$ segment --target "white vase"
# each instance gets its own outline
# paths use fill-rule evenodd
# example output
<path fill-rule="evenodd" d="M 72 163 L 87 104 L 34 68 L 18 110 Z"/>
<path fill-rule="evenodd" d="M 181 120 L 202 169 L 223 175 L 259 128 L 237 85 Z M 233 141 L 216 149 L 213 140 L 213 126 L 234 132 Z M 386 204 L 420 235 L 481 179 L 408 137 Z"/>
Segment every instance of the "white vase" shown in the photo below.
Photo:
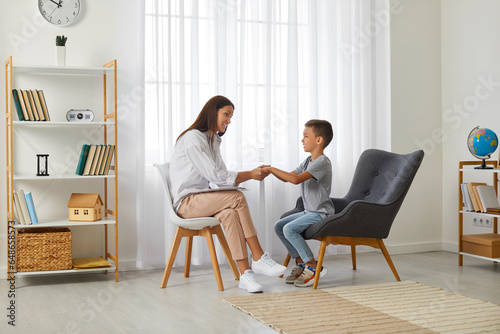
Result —
<path fill-rule="evenodd" d="M 66 51 L 65 46 L 56 46 L 56 65 L 59 66 L 65 66 L 65 59 Z"/>

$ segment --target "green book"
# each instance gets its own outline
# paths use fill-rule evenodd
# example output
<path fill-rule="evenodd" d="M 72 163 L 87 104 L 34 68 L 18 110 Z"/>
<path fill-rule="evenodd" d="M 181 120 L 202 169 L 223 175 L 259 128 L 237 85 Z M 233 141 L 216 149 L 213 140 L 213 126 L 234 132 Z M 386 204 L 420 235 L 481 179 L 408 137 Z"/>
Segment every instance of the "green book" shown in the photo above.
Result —
<path fill-rule="evenodd" d="M 18 115 L 19 121 L 23 121 L 25 120 L 19 97 L 18 93 L 16 89 L 14 89 L 12 90 L 14 103 L 16 106 L 17 113 Z"/>
<path fill-rule="evenodd" d="M 84 144 L 82 148 L 80 158 L 77 166 L 76 173 L 78 175 L 83 175 L 90 147 L 90 145 Z"/>

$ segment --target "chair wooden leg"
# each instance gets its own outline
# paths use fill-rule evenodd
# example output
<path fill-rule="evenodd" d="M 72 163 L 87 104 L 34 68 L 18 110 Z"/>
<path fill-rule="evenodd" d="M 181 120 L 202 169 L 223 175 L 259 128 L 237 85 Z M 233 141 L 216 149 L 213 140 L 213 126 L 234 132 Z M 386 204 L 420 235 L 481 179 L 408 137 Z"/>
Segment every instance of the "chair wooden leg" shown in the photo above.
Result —
<path fill-rule="evenodd" d="M 326 253 L 326 248 L 328 244 L 326 241 L 322 240 L 318 257 L 317 265 L 316 269 L 317 268 L 316 274 L 313 285 L 313 289 L 316 289 L 318 285 L 320 274 L 318 271 L 319 269 L 319 272 L 322 268 L 322 264 L 324 259 L 325 251 Z"/>
<path fill-rule="evenodd" d="M 284 262 L 283 266 L 287 267 L 291 259 L 290 253 L 289 255 L 288 253 Z M 281 278 L 285 275 L 281 275 L 279 277 Z"/>
<path fill-rule="evenodd" d="M 376 239 L 379 246 L 384 256 L 394 275 L 397 281 L 401 281 L 401 280 L 392 261 L 390 256 L 385 246 L 384 242 L 380 239 Z"/>
<path fill-rule="evenodd" d="M 173 244 L 172 244 L 166 267 L 164 273 L 163 278 L 161 284 L 161 288 L 165 288 L 167 284 L 170 275 L 175 259 L 179 246 L 183 236 L 183 228 L 179 227 L 177 227 L 176 233 L 175 235 Z"/>
<path fill-rule="evenodd" d="M 228 245 L 227 241 L 220 225 L 215 225 L 217 226 L 212 227 L 212 232 L 216 234 L 220 244 L 224 252 L 232 271 L 234 276 L 236 280 L 239 280 L 239 272 Z"/>
<path fill-rule="evenodd" d="M 351 244 L 353 245 L 351 245 L 351 250 L 352 260 L 353 270 L 356 270 L 357 269 L 356 262 L 356 245 Z"/>
<path fill-rule="evenodd" d="M 224 289 L 220 271 L 216 254 L 215 247 L 212 236 L 212 233 L 210 227 L 206 226 L 200 233 L 202 235 L 206 238 L 208 246 L 210 253 L 212 263 L 219 291 L 224 291 Z"/>
<path fill-rule="evenodd" d="M 185 262 L 184 277 L 189 277 L 190 273 L 191 256 L 192 252 L 193 236 L 188 236 L 186 239 L 186 253 Z"/>

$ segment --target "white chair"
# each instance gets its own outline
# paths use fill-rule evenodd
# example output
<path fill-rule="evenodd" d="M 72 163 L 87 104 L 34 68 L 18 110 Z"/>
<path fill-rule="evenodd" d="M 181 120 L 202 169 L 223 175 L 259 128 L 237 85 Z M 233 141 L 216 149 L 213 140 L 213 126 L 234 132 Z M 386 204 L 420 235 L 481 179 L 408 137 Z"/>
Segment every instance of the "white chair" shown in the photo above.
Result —
<path fill-rule="evenodd" d="M 165 288 L 167 284 L 175 259 L 180 243 L 183 237 L 187 237 L 184 277 L 189 277 L 190 269 L 192 244 L 193 236 L 201 236 L 206 238 L 216 279 L 219 291 L 223 291 L 224 289 L 221 276 L 212 235 L 216 234 L 234 275 L 236 280 L 239 280 L 239 272 L 233 259 L 228 245 L 218 219 L 214 217 L 205 217 L 185 219 L 179 217 L 176 213 L 173 206 L 172 196 L 170 190 L 169 163 L 159 164 L 153 164 L 160 174 L 165 193 L 168 218 L 170 222 L 178 226 L 168 259 L 160 288 Z"/>

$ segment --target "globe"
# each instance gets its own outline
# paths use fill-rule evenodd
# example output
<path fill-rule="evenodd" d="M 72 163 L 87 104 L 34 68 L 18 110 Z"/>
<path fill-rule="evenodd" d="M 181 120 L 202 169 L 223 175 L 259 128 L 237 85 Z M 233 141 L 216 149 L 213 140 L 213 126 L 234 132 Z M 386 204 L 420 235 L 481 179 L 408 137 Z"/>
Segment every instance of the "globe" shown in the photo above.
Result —
<path fill-rule="evenodd" d="M 485 128 L 481 128 L 477 125 L 470 133 L 467 140 L 468 148 L 472 155 L 477 158 L 482 160 L 482 165 L 476 168 L 483 169 L 487 169 L 492 167 L 486 167 L 485 159 L 489 159 L 492 153 L 494 153 L 498 146 L 498 138 L 496 134 L 491 129 Z"/>

